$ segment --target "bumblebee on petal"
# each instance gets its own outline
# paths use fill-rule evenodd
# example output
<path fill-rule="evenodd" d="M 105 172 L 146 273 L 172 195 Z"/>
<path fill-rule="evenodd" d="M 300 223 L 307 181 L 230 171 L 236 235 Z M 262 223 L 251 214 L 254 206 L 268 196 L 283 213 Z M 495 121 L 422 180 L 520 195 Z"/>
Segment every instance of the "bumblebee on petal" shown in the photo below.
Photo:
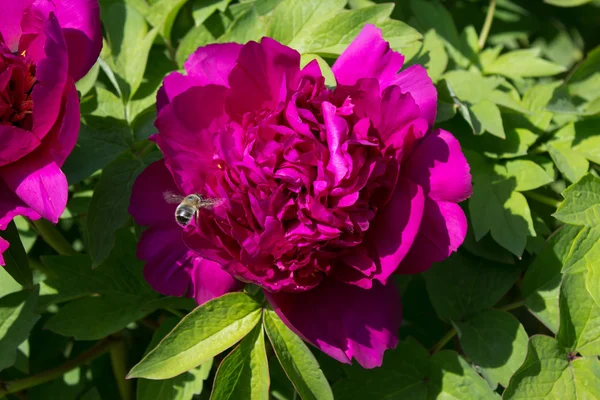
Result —
<path fill-rule="evenodd" d="M 175 214 L 175 219 L 178 225 L 184 228 L 189 225 L 192 220 L 196 218 L 200 209 L 209 209 L 221 205 L 224 200 L 217 198 L 206 198 L 199 194 L 191 194 L 185 197 L 169 192 L 164 192 L 164 198 L 168 203 L 179 204 L 176 209 Z"/>

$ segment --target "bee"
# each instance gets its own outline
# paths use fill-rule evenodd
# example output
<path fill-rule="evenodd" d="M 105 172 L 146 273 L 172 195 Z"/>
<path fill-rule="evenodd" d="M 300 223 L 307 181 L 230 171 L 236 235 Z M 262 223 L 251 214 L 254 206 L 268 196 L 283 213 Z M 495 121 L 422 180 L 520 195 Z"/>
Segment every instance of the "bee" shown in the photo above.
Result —
<path fill-rule="evenodd" d="M 165 192 L 164 195 L 165 200 L 169 203 L 175 204 L 179 203 L 175 212 L 175 219 L 178 225 L 185 228 L 192 220 L 196 218 L 200 209 L 209 209 L 221 205 L 224 200 L 217 198 L 206 198 L 199 194 L 191 194 L 184 197 L 170 192 Z"/>

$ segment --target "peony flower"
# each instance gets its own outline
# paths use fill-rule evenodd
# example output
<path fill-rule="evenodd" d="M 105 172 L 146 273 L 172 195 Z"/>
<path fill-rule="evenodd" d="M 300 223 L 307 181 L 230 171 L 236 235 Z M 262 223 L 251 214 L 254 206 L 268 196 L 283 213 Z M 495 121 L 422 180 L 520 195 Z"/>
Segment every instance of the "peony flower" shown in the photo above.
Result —
<path fill-rule="evenodd" d="M 377 28 L 368 24 L 332 67 L 338 87 L 327 88 L 317 63 L 313 61 L 301 69 L 299 53 L 268 38 L 245 44 L 216 44 L 199 48 L 185 63 L 186 76 L 175 72 L 166 77 L 158 96 L 155 140 L 165 157 L 142 172 L 134 185 L 130 211 L 138 224 L 149 226 L 139 242 L 138 257 L 146 261 L 145 276 L 155 289 L 165 294 L 194 296 L 199 304 L 227 292 L 240 289 L 244 281 L 259 285 L 282 320 L 304 339 L 341 362 L 348 363 L 354 358 L 365 368 L 380 366 L 385 349 L 396 347 L 401 318 L 400 296 L 390 275 L 419 273 L 447 257 L 462 244 L 467 228 L 465 216 L 458 203 L 471 195 L 471 178 L 468 165 L 456 139 L 446 131 L 434 128 L 437 93 L 424 68 L 416 65 L 400 71 L 405 57 L 391 49 Z M 165 192 L 222 199 L 222 204 L 210 209 L 201 209 L 196 220 L 183 229 L 174 222 L 175 206 L 162 199 Z"/>
<path fill-rule="evenodd" d="M 44 218 L 56 223 L 66 206 L 68 187 L 66 179 L 60 168 L 76 143 L 80 120 L 78 95 L 73 82 L 84 76 L 98 58 L 102 44 L 98 0 L 11 0 L 2 3 L 2 14 L 0 18 L 0 230 L 4 230 L 15 216 L 20 215 L 33 219 Z M 5 264 L 1 253 L 8 248 L 8 243 L 0 237 L 0 266 Z"/>

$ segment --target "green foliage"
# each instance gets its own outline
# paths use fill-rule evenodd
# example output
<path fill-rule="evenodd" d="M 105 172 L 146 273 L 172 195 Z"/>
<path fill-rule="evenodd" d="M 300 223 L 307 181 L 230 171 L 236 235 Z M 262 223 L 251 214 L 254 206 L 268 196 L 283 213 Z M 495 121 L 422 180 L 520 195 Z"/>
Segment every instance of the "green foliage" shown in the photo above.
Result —
<path fill-rule="evenodd" d="M 104 45 L 99 61 L 76 85 L 80 95 L 81 125 L 77 145 L 62 167 L 70 186 L 69 205 L 53 231 L 19 217 L 0 232 L 11 247 L 2 253 L 7 266 L 0 269 L 0 398 L 16 384 L 27 384 L 14 398 L 82 400 L 309 399 L 600 399 L 600 50 L 597 28 L 600 13 L 599 0 L 496 1 L 490 29 L 484 27 L 492 1 L 415 0 L 390 2 L 381 0 L 100 0 Z M 330 67 L 367 22 L 378 26 L 392 49 L 404 53 L 406 66 L 423 64 L 439 92 L 436 126 L 455 134 L 469 162 L 473 179 L 473 195 L 462 204 L 470 224 L 466 239 L 459 251 L 422 274 L 396 279 L 402 293 L 403 319 L 398 346 L 386 352 L 382 368 L 369 369 L 341 364 L 306 344 L 250 286 L 197 306 L 193 300 L 159 295 L 144 281 L 144 263 L 136 258 L 136 244 L 144 229 L 134 224 L 128 210 L 133 182 L 143 169 L 162 156 L 149 137 L 155 132 L 156 96 L 166 74 L 182 71 L 186 58 L 202 45 L 230 42 L 244 43 L 269 36 L 300 52 L 302 67 L 316 59 L 329 87 L 337 85 Z"/>

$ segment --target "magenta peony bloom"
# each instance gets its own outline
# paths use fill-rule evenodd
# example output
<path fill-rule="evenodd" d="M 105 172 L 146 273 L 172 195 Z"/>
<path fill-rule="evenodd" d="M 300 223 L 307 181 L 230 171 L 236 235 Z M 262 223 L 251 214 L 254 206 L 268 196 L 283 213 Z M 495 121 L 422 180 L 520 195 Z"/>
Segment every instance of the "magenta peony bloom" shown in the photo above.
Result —
<path fill-rule="evenodd" d="M 316 61 L 300 69 L 300 54 L 268 38 L 246 44 L 217 44 L 199 48 L 185 63 L 186 76 L 175 72 L 166 78 L 158 96 L 157 133 L 153 138 L 164 153 L 164 160 L 151 165 L 135 182 L 130 209 L 138 224 L 151 226 L 142 236 L 137 255 L 146 262 L 145 276 L 155 289 L 165 294 L 194 296 L 199 304 L 250 282 L 264 288 L 267 299 L 285 323 L 307 341 L 341 362 L 349 363 L 353 357 L 367 369 L 381 365 L 384 350 L 395 347 L 401 319 L 400 295 L 390 277 L 394 272 L 409 274 L 421 272 L 455 252 L 463 241 L 467 227 L 465 215 L 457 203 L 469 197 L 472 188 L 469 167 L 456 139 L 447 131 L 431 129 L 435 119 L 437 93 L 424 68 L 415 65 L 400 72 L 405 57 L 391 50 L 376 27 L 368 25 L 333 65 L 337 88 L 327 88 Z M 196 193 L 222 199 L 223 204 L 210 210 L 200 210 L 197 221 L 182 229 L 174 221 L 175 206 L 163 200 L 164 191 L 184 195 Z"/>
<path fill-rule="evenodd" d="M 66 179 L 60 168 L 75 145 L 80 124 L 79 101 L 74 82 L 84 76 L 98 58 L 102 44 L 98 0 L 10 0 L 2 3 L 0 18 L 0 230 L 4 230 L 15 216 L 21 215 L 34 219 L 44 218 L 56 223 L 66 206 L 68 187 Z M 0 265 L 4 265 L 2 254 L 9 244 L 0 238 Z"/>

